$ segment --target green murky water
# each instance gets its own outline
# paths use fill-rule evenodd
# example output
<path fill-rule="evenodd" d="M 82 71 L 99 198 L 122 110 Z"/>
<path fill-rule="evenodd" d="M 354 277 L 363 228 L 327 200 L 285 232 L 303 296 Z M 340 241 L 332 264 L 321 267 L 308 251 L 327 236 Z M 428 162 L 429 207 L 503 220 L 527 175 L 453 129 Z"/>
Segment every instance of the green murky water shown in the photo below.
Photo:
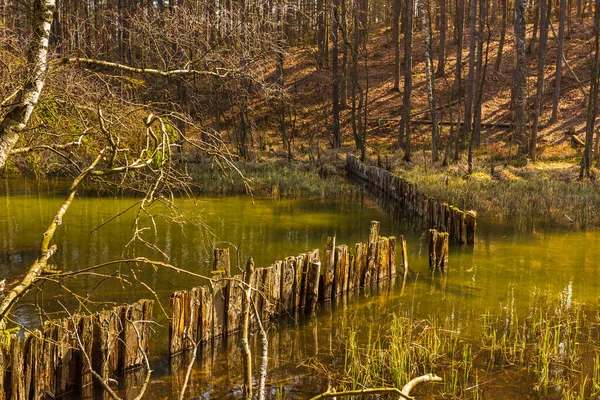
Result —
<path fill-rule="evenodd" d="M 292 320 L 269 327 L 270 342 L 269 389 L 273 395 L 304 398 L 328 388 L 327 378 L 314 364 L 339 365 L 343 360 L 339 339 L 348 326 L 370 326 L 374 332 L 395 314 L 410 312 L 417 317 L 442 320 L 466 337 L 481 326 L 481 315 L 486 311 L 513 304 L 519 309 L 526 309 L 536 292 L 553 296 L 566 291 L 575 301 L 595 303 L 600 296 L 600 235 L 596 232 L 537 232 L 526 234 L 489 223 L 479 223 L 475 248 L 450 247 L 449 274 L 444 278 L 429 275 L 424 231 L 408 221 L 385 213 L 359 187 L 351 194 L 334 198 L 281 200 L 241 197 L 204 197 L 176 201 L 177 207 L 187 218 L 180 224 L 168 220 L 169 210 L 160 205 L 150 210 L 156 218 L 156 234 L 145 228 L 141 236 L 167 253 L 171 264 L 202 274 L 210 272 L 210 248 L 218 241 L 228 241 L 240 247 L 240 259 L 252 255 L 257 266 L 266 266 L 279 259 L 315 248 L 322 249 L 327 235 L 336 234 L 339 242 L 351 245 L 367 237 L 370 220 L 380 220 L 382 235 L 404 235 L 408 243 L 409 265 L 413 272 L 403 290 L 399 281 L 391 287 L 386 284 L 321 307 L 317 318 Z M 137 245 L 124 248 L 132 236 L 134 211 L 124 212 L 137 200 L 130 198 L 99 197 L 91 193 L 77 198 L 57 231 L 54 242 L 59 247 L 51 262 L 69 269 L 80 269 L 117 259 L 139 256 L 166 260 L 159 252 Z M 0 192 L 0 278 L 10 282 L 19 277 L 36 257 L 41 236 L 64 197 L 65 184 L 58 181 L 2 181 Z M 237 342 L 233 339 L 204 350 L 195 367 L 188 398 L 239 396 L 241 364 Z M 92 295 L 95 300 L 121 303 L 154 296 L 135 282 L 129 267 L 122 267 L 123 281 L 91 274 L 68 282 L 70 290 Z M 184 377 L 176 366 L 187 360 L 166 358 L 168 331 L 165 318 L 155 306 L 155 315 L 161 324 L 153 338 L 152 353 L 154 370 L 150 398 L 174 397 Z M 18 323 L 34 324 L 40 319 L 34 304 L 43 301 L 47 310 L 60 311 L 60 304 L 75 305 L 74 299 L 49 281 L 40 292 L 32 293 L 15 312 Z M 136 276 L 154 289 L 161 300 L 166 301 L 171 292 L 203 283 L 186 275 L 164 270 L 141 267 L 134 270 Z M 113 273 L 117 267 L 112 266 L 96 271 L 105 274 Z M 138 228 L 153 226 L 146 216 Z"/>

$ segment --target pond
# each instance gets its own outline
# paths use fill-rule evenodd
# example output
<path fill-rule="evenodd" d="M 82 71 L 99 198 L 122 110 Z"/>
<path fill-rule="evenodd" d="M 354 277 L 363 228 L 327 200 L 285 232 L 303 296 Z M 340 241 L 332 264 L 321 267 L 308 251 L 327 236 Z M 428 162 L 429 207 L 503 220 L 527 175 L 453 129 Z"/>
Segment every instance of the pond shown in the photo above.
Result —
<path fill-rule="evenodd" d="M 573 301 L 595 303 L 600 296 L 600 236 L 595 232 L 535 232 L 528 234 L 484 220 L 479 222 L 475 247 L 450 246 L 449 273 L 443 278 L 429 274 L 425 232 L 406 219 L 389 216 L 357 185 L 336 198 L 277 199 L 241 197 L 202 197 L 176 200 L 177 211 L 186 218 L 174 222 L 169 217 L 171 210 L 161 204 L 150 210 L 156 217 L 156 233 L 146 228 L 152 226 L 147 216 L 140 219 L 141 236 L 168 254 L 168 259 L 158 251 L 136 244 L 125 247 L 133 235 L 135 211 L 129 209 L 137 199 L 99 196 L 92 192 L 76 198 L 57 231 L 54 242 L 59 247 L 51 262 L 58 267 L 77 270 L 113 260 L 139 256 L 162 260 L 200 274 L 210 275 L 212 245 L 237 246 L 242 264 L 251 255 L 258 267 L 267 266 L 280 259 L 316 248 L 322 253 L 327 236 L 336 234 L 338 243 L 351 245 L 367 239 L 370 221 L 380 220 L 382 236 L 403 235 L 407 241 L 409 265 L 412 273 L 403 289 L 399 278 L 393 285 L 384 284 L 320 307 L 315 318 L 290 320 L 269 327 L 269 390 L 273 396 L 281 398 L 306 398 L 326 390 L 330 381 L 322 366 L 343 366 L 343 339 L 351 326 L 365 337 L 379 331 L 396 314 L 441 321 L 464 337 L 475 335 L 486 312 L 510 306 L 525 313 L 536 295 L 545 294 L 553 298 L 564 291 Z M 10 282 L 19 277 L 35 259 L 41 236 L 62 201 L 66 185 L 60 181 L 24 181 L 4 180 L 0 194 L 0 278 Z M 94 300 L 119 303 L 157 296 L 168 309 L 168 297 L 174 291 L 204 284 L 184 274 L 148 267 L 139 269 L 136 278 L 146 283 L 155 293 L 136 283 L 124 268 L 121 281 L 97 276 L 86 276 L 67 282 L 71 291 L 92 295 Z M 188 398 L 213 398 L 238 396 L 242 372 L 238 344 L 234 337 L 205 348 L 193 368 Z M 185 364 L 187 360 L 170 360 L 167 354 L 168 325 L 164 315 L 156 305 L 154 313 L 159 324 L 152 338 L 151 350 L 153 373 L 148 398 L 176 397 L 184 372 L 174 364 Z M 63 306 L 75 307 L 76 302 L 67 292 L 48 282 L 43 286 L 43 294 L 33 291 L 15 311 L 17 322 L 29 326 L 39 323 L 40 316 L 34 305 L 42 301 L 49 315 L 59 317 Z M 253 339 L 254 354 L 259 355 L 258 339 Z"/>

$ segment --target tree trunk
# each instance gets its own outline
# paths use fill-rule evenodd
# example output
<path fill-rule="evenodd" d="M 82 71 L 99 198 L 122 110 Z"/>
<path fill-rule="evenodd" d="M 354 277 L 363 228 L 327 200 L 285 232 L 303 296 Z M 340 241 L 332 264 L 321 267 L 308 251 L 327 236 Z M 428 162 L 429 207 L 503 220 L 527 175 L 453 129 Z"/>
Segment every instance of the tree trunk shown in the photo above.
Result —
<path fill-rule="evenodd" d="M 341 91 L 340 98 L 341 108 L 347 108 L 347 80 L 348 51 L 347 24 L 346 0 L 340 0 L 341 4 L 341 9 L 340 20 L 338 24 L 338 30 L 341 30 L 342 34 L 342 44 L 343 53 L 341 77 Z"/>
<path fill-rule="evenodd" d="M 514 113 L 513 117 L 514 133 L 513 139 L 519 147 L 519 152 L 523 151 L 523 144 L 526 143 L 527 106 L 526 55 L 526 26 L 525 21 L 527 0 L 515 0 L 514 27 L 516 62 L 514 72 L 514 82 L 513 97 Z"/>
<path fill-rule="evenodd" d="M 412 34 L 413 26 L 414 4 L 413 0 L 406 0 L 405 25 L 405 33 L 404 38 L 405 50 L 404 73 L 404 87 L 402 113 L 400 124 L 399 145 L 404 147 L 404 161 L 410 161 L 411 157 L 410 115 L 412 84 Z"/>
<path fill-rule="evenodd" d="M 532 31 L 532 37 L 529 43 L 529 45 L 527 49 L 527 53 L 531 53 L 533 51 L 533 47 L 537 38 L 538 28 L 538 23 L 540 15 L 540 1 L 542 0 L 532 0 L 532 2 L 534 6 L 534 18 L 533 16 L 534 23 Z"/>
<path fill-rule="evenodd" d="M 508 14 L 508 0 L 500 0 L 502 4 L 502 17 L 500 37 L 497 56 L 495 64 L 495 70 L 500 71 L 501 64 L 503 51 L 505 40 L 507 28 Z"/>
<path fill-rule="evenodd" d="M 446 46 L 446 40 L 447 18 L 446 0 L 440 0 L 440 28 L 439 47 L 438 62 L 436 74 L 437 77 L 441 77 L 445 76 L 445 68 Z"/>
<path fill-rule="evenodd" d="M 324 1 L 322 0 L 317 0 L 316 4 L 317 20 L 316 18 L 317 28 L 317 65 L 319 69 L 323 69 L 326 63 L 325 58 L 326 51 L 325 48 L 325 13 L 323 5 Z"/>
<path fill-rule="evenodd" d="M 564 46 L 565 27 L 566 11 L 566 0 L 560 0 L 559 7 L 559 25 L 557 41 L 558 43 L 555 76 L 555 86 L 552 111 L 551 122 L 552 123 L 556 122 L 558 115 L 558 108 L 560 97 L 560 93 L 562 73 L 562 69 Z"/>
<path fill-rule="evenodd" d="M 480 145 L 480 142 L 482 111 L 483 82 L 485 79 L 483 67 L 483 37 L 485 22 L 487 15 L 487 8 L 488 2 L 485 0 L 479 0 L 480 2 L 478 39 L 477 46 L 476 70 L 474 88 L 474 98 L 475 102 L 474 107 L 473 128 L 472 139 L 473 143 L 472 147 L 477 149 Z"/>
<path fill-rule="evenodd" d="M 341 147 L 340 126 L 340 116 L 339 93 L 339 77 L 338 66 L 339 60 L 338 41 L 339 11 L 338 13 L 339 0 L 333 0 L 332 19 L 332 77 L 333 81 L 332 88 L 332 95 L 333 127 L 333 149 Z"/>
<path fill-rule="evenodd" d="M 461 129 L 460 139 L 463 143 L 467 138 L 467 136 L 472 134 L 472 125 L 473 115 L 472 117 L 473 106 L 475 74 L 476 39 L 477 7 L 478 0 L 471 0 L 470 6 L 469 31 L 469 65 L 466 92 L 464 102 L 465 106 L 464 117 L 464 123 Z"/>
<path fill-rule="evenodd" d="M 591 177 L 591 173 L 590 169 L 592 161 L 592 145 L 595 127 L 595 123 L 597 110 L 598 84 L 598 80 L 600 63 L 600 29 L 596 29 L 595 33 L 594 50 L 594 54 L 590 87 L 590 93 L 588 97 L 588 104 L 586 116 L 586 125 L 585 146 L 581 163 L 579 178 L 587 177 Z M 597 26 L 600 21 L 600 0 L 595 0 L 595 7 L 594 21 Z"/>
<path fill-rule="evenodd" d="M 549 21 L 551 17 L 551 6 L 552 0 L 540 0 L 540 34 L 538 50 L 538 73 L 535 104 L 533 112 L 533 118 L 531 135 L 531 139 L 529 145 L 529 156 L 532 161 L 536 161 L 537 153 L 537 137 L 539 126 L 539 119 L 542 109 L 542 100 L 544 84 L 544 78 L 546 54 Z"/>
<path fill-rule="evenodd" d="M 34 34 L 28 51 L 31 68 L 24 86 L 16 98 L 16 102 L 0 122 L 0 169 L 3 168 L 11 152 L 27 125 L 43 88 L 47 69 L 47 58 L 50 33 L 55 7 L 55 0 L 35 0 L 33 10 L 33 28 Z"/>
<path fill-rule="evenodd" d="M 432 124 L 432 161 L 434 162 L 438 161 L 438 129 L 436 115 L 434 80 L 432 74 L 430 51 L 431 46 L 428 23 L 425 11 L 425 0 L 421 0 L 419 2 L 423 28 L 425 44 L 425 60 L 427 95 L 430 109 Z"/>
<path fill-rule="evenodd" d="M 394 69 L 393 73 L 394 79 L 394 84 L 393 91 L 399 91 L 400 87 L 400 43 L 399 24 L 401 12 L 401 0 L 393 0 L 392 9 L 392 24 L 391 28 L 392 39 L 392 43 L 394 50 Z"/>

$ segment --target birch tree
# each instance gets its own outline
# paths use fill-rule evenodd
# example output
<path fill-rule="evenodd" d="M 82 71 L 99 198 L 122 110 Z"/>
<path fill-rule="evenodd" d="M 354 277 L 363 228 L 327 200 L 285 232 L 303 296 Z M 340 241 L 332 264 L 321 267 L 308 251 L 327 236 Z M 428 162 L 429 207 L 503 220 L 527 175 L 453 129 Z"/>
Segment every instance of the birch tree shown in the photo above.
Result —
<path fill-rule="evenodd" d="M 21 90 L 16 94 L 14 103 L 8 112 L 0 122 L 0 169 L 4 167 L 10 154 L 26 128 L 43 89 L 48 68 L 48 50 L 51 27 L 55 5 L 55 0 L 35 0 L 33 6 L 34 31 L 29 48 L 29 64 L 31 65 L 28 77 Z"/>
<path fill-rule="evenodd" d="M 427 18 L 425 10 L 425 0 L 420 0 L 419 4 L 422 21 L 425 45 L 424 49 L 425 57 L 426 77 L 426 81 L 428 102 L 430 110 L 432 123 L 432 161 L 436 162 L 439 158 L 438 153 L 438 128 L 436 115 L 435 94 L 434 81 L 432 73 L 431 59 L 430 54 L 431 43 Z"/>

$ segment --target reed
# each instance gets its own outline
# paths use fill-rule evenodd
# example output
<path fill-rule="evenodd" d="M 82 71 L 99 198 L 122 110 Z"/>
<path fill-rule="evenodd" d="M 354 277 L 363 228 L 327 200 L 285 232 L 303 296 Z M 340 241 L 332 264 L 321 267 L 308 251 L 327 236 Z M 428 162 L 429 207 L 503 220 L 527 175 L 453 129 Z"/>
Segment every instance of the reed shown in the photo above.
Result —
<path fill-rule="evenodd" d="M 414 377 L 427 373 L 434 373 L 443 377 L 443 384 L 419 388 L 418 398 L 443 396 L 453 398 L 506 398 L 505 389 L 499 384 L 507 373 L 515 374 L 518 393 L 536 393 L 539 399 L 579 399 L 597 397 L 600 393 L 600 333 L 598 326 L 600 315 L 592 313 L 588 307 L 573 302 L 569 293 L 565 292 L 555 300 L 536 295 L 525 311 L 517 309 L 513 302 L 495 314 L 488 312 L 483 315 L 479 334 L 468 338 L 462 337 L 458 331 L 435 320 L 415 320 L 409 316 L 395 315 L 380 333 L 374 334 L 371 326 L 366 333 L 357 321 L 344 336 L 345 356 L 343 371 L 331 371 L 345 389 L 393 386 L 399 388 Z"/>

